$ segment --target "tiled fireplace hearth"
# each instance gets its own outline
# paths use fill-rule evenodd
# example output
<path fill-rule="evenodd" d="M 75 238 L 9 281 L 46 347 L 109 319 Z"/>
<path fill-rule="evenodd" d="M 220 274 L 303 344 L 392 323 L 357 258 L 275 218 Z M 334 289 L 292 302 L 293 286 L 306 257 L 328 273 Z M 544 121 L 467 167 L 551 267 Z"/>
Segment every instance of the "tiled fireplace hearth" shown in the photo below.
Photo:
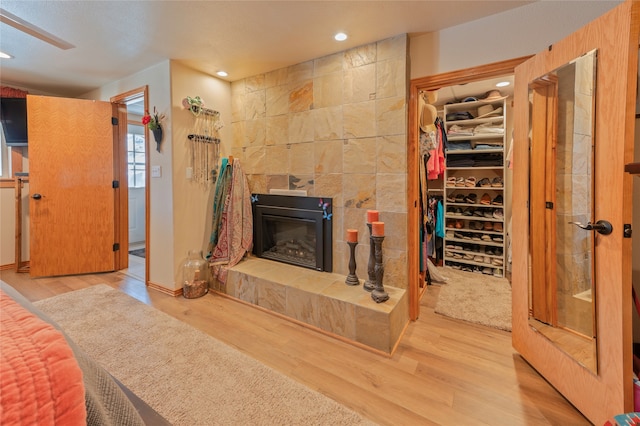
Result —
<path fill-rule="evenodd" d="M 392 353 L 408 322 L 408 295 L 405 290 L 384 285 L 390 297 L 388 301 L 378 304 L 371 299 L 371 294 L 364 290 L 362 285 L 350 286 L 345 284 L 345 276 L 333 273 L 319 271 L 251 256 L 229 270 L 226 284 L 216 283 L 216 290 L 229 296 L 284 316 L 309 327 L 346 340 L 355 344 L 388 354 Z"/>

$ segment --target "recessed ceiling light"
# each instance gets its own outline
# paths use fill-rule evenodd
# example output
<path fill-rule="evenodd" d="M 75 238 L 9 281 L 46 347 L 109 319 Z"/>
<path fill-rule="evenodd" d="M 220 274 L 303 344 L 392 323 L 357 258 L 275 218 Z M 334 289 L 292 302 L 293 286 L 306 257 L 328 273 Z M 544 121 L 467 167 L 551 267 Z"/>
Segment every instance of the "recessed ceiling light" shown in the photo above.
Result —
<path fill-rule="evenodd" d="M 509 83 L 511 82 L 505 81 L 501 82 L 500 82 L 496 84 L 496 87 L 505 87 L 511 84 Z"/>
<path fill-rule="evenodd" d="M 6 53 L 0 51 L 0 58 L 7 59 L 13 58 L 12 56 Z"/>
<path fill-rule="evenodd" d="M 335 40 L 339 41 L 343 41 L 347 39 L 347 35 L 345 33 L 339 32 L 334 37 Z"/>
<path fill-rule="evenodd" d="M 222 71 L 218 71 L 217 74 L 219 76 L 224 77 L 228 76 L 228 73 L 224 71 L 220 70 Z"/>

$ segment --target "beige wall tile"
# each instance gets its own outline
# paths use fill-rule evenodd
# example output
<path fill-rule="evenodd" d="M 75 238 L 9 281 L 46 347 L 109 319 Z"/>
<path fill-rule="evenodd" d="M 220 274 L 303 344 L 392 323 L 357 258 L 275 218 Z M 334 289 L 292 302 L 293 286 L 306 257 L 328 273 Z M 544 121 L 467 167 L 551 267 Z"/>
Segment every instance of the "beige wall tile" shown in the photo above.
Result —
<path fill-rule="evenodd" d="M 394 97 L 407 97 L 407 91 L 406 58 L 396 58 L 376 63 L 376 87 L 375 85 L 376 98 L 379 99 Z"/>
<path fill-rule="evenodd" d="M 300 174 L 296 175 L 290 174 L 289 177 L 289 185 L 288 189 L 295 190 L 304 190 L 308 193 L 313 191 L 314 182 L 313 175 L 308 175 Z"/>
<path fill-rule="evenodd" d="M 260 146 L 265 145 L 266 129 L 266 123 L 264 118 L 260 118 L 262 119 L 250 120 L 245 121 L 245 141 L 244 146 Z"/>
<path fill-rule="evenodd" d="M 299 175 L 313 175 L 314 169 L 313 142 L 307 142 L 309 143 L 292 144 L 289 152 L 289 173 Z"/>
<path fill-rule="evenodd" d="M 245 96 L 245 120 L 252 120 L 265 117 L 266 112 L 265 99 L 265 91 L 261 90 L 254 92 L 248 92 Z"/>
<path fill-rule="evenodd" d="M 401 58 L 404 60 L 408 55 L 407 34 L 402 34 L 397 36 L 383 40 L 377 42 L 377 61 L 382 61 L 394 58 Z"/>
<path fill-rule="evenodd" d="M 342 71 L 343 67 L 343 52 L 334 54 L 315 59 L 314 62 L 314 77 L 333 73 L 338 71 Z"/>
<path fill-rule="evenodd" d="M 400 212 L 406 212 L 407 208 L 406 191 L 406 174 L 378 174 L 376 180 L 376 194 L 384 194 L 384 196 L 377 197 L 377 206 L 379 211 Z"/>
<path fill-rule="evenodd" d="M 345 69 L 344 74 L 344 86 L 343 84 L 344 100 L 345 104 L 361 102 L 376 99 L 376 64 L 374 63 L 369 64 L 357 67 Z"/>
<path fill-rule="evenodd" d="M 357 67 L 373 63 L 378 59 L 376 59 L 377 53 L 377 47 L 376 43 L 373 43 L 351 49 L 344 52 L 344 67 L 345 69 Z"/>
<path fill-rule="evenodd" d="M 289 141 L 289 119 L 288 115 L 277 115 L 279 116 L 267 117 L 266 120 L 266 134 L 265 145 L 286 145 Z"/>
<path fill-rule="evenodd" d="M 392 135 L 406 134 L 406 98 L 402 97 L 391 98 L 381 99 L 376 101 L 376 113 L 377 135 L 381 136 Z"/>
<path fill-rule="evenodd" d="M 331 140 L 329 141 L 317 141 L 313 144 L 314 154 L 314 172 L 320 175 L 343 173 L 343 148 L 344 142 L 341 140 Z"/>
<path fill-rule="evenodd" d="M 406 173 L 406 140 L 405 135 L 395 135 L 391 136 L 385 136 L 376 138 L 377 160 L 376 169 L 378 173 Z"/>
<path fill-rule="evenodd" d="M 343 155 L 343 173 L 376 173 L 376 138 L 371 138 L 349 139 L 344 146 Z"/>
<path fill-rule="evenodd" d="M 376 114 L 375 110 L 376 106 L 376 101 L 367 101 L 363 102 L 343 105 L 344 132 L 343 137 L 348 138 L 371 137 L 376 135 L 377 124 L 376 121 Z"/>
<path fill-rule="evenodd" d="M 289 114 L 289 143 L 299 143 L 313 141 L 314 137 L 314 126 L 312 118 L 312 111 L 304 111 L 301 112 Z"/>
<path fill-rule="evenodd" d="M 343 110 L 341 105 L 339 106 L 315 109 L 312 111 L 312 117 L 314 124 L 314 141 L 322 141 L 336 139 L 341 139 L 343 136 Z"/>
<path fill-rule="evenodd" d="M 308 61 L 303 63 L 292 66 L 288 68 L 287 82 L 288 84 L 300 82 L 300 81 L 312 79 L 313 77 L 314 61 Z"/>
<path fill-rule="evenodd" d="M 342 88 L 343 82 L 343 73 L 341 71 L 315 77 L 313 81 L 313 109 L 342 105 L 343 101 L 343 92 Z"/>
<path fill-rule="evenodd" d="M 243 160 L 243 170 L 251 170 L 251 174 L 262 174 L 266 173 L 266 151 L 265 147 L 259 147 L 249 147 L 244 150 L 241 157 Z"/>
<path fill-rule="evenodd" d="M 289 112 L 292 113 L 310 110 L 313 105 L 313 80 L 307 80 L 293 86 L 289 95 Z"/>
<path fill-rule="evenodd" d="M 343 187 L 344 207 L 363 209 L 374 209 L 376 206 L 376 194 L 375 173 L 368 174 L 343 174 Z"/>
<path fill-rule="evenodd" d="M 246 92 L 253 92 L 265 89 L 265 74 L 258 74 L 245 79 Z"/>
<path fill-rule="evenodd" d="M 267 191 L 264 192 L 268 193 L 272 189 L 289 189 L 288 175 L 267 175 Z"/>
<path fill-rule="evenodd" d="M 266 116 L 270 117 L 288 114 L 289 110 L 289 91 L 288 86 L 274 86 L 266 89 Z"/>
<path fill-rule="evenodd" d="M 282 68 L 277 70 L 272 71 L 265 74 L 265 88 L 269 88 L 275 86 L 286 85 L 288 80 L 288 68 Z"/>
<path fill-rule="evenodd" d="M 277 146 L 266 146 L 266 174 L 281 174 L 285 175 L 288 173 L 289 157 L 289 150 L 288 146 L 275 145 Z"/>

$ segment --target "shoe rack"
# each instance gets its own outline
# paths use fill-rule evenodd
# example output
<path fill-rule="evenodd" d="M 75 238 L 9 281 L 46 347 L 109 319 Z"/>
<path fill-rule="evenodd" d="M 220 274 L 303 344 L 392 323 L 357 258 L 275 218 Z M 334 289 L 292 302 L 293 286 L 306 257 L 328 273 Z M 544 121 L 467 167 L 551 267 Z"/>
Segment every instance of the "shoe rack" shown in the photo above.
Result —
<path fill-rule="evenodd" d="M 447 132 L 446 167 L 444 178 L 444 204 L 445 212 L 444 265 L 468 271 L 503 277 L 505 269 L 505 187 L 506 104 L 504 99 L 462 102 L 444 105 L 444 124 Z"/>

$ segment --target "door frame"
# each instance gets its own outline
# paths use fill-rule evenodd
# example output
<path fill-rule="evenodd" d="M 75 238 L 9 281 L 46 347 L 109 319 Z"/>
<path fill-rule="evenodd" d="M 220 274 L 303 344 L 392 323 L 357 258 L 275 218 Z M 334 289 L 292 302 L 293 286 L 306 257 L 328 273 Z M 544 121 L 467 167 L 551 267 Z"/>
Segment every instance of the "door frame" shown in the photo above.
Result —
<path fill-rule="evenodd" d="M 127 141 L 127 126 L 121 126 L 121 133 L 124 132 L 124 136 L 119 141 L 118 149 L 114 148 L 122 168 L 123 172 L 120 176 L 121 188 L 127 189 L 120 193 L 119 205 L 117 205 L 116 214 L 120 221 L 119 234 L 123 246 L 126 241 L 126 247 L 120 250 L 120 269 L 125 269 L 128 265 L 128 226 L 123 226 L 128 223 L 128 196 L 127 149 L 126 145 Z M 150 254 L 149 245 L 150 239 L 150 229 L 149 225 L 150 215 L 150 196 L 149 185 L 150 179 L 149 130 L 147 126 L 144 126 L 145 132 L 145 239 L 145 271 L 144 282 L 147 286 L 149 280 Z M 143 97 L 144 112 L 149 110 L 149 100 L 148 85 L 146 85 L 115 96 L 110 99 L 112 103 L 123 104 L 129 101 Z M 120 121 L 127 123 L 127 114 L 119 114 L 118 117 Z"/>
<path fill-rule="evenodd" d="M 420 189 L 419 176 L 419 137 L 418 126 L 419 120 L 418 101 L 420 92 L 437 90 L 444 87 L 484 80 L 515 73 L 515 67 L 531 57 L 531 55 L 465 69 L 412 79 L 410 83 L 410 92 L 408 116 L 407 179 L 408 203 L 407 207 L 408 263 L 409 310 L 410 320 L 415 321 L 419 317 L 420 309 L 420 300 L 425 289 L 424 282 L 424 276 L 420 271 L 420 251 L 419 206 Z"/>

